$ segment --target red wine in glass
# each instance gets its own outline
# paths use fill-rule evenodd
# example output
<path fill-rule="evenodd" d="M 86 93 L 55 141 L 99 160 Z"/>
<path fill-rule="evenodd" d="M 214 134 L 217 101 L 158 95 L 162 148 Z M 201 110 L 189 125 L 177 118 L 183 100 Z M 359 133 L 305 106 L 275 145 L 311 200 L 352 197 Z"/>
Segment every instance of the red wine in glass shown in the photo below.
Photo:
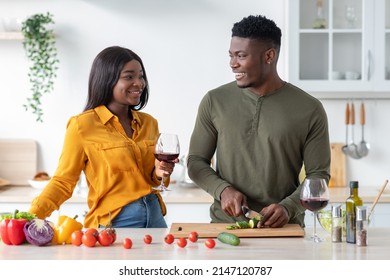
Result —
<path fill-rule="evenodd" d="M 177 157 L 178 159 L 179 153 L 155 153 L 154 155 L 156 159 L 158 159 L 160 161 L 165 161 L 167 162 L 175 160 Z"/>
<path fill-rule="evenodd" d="M 307 209 L 313 212 L 314 219 L 313 230 L 313 235 L 310 239 L 317 243 L 322 241 L 320 237 L 316 234 L 316 221 L 317 211 L 326 207 L 329 201 L 329 193 L 327 183 L 325 179 L 319 178 L 307 178 L 301 183 L 300 201 L 302 206 Z"/>
<path fill-rule="evenodd" d="M 328 205 L 329 199 L 313 198 L 309 199 L 301 199 L 301 202 L 302 206 L 309 210 L 313 212 L 316 211 L 320 210 L 324 208 Z"/>
<path fill-rule="evenodd" d="M 155 158 L 159 161 L 169 162 L 173 161 L 177 158 L 178 158 L 180 151 L 180 146 L 178 136 L 175 134 L 164 133 L 160 133 L 155 145 L 154 154 Z M 160 185 L 156 187 L 152 187 L 152 189 L 160 191 L 164 191 L 168 190 L 167 188 L 164 184 L 164 175 L 161 180 L 161 184 Z"/>

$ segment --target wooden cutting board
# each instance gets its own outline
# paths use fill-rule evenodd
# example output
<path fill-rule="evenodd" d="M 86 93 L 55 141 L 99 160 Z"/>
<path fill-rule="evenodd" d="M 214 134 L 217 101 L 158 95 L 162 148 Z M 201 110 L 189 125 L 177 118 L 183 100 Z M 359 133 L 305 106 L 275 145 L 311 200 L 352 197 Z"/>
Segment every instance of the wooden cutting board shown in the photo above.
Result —
<path fill-rule="evenodd" d="M 173 223 L 170 229 L 169 233 L 173 234 L 175 238 L 182 237 L 188 237 L 189 233 L 194 231 L 198 233 L 199 238 L 216 238 L 219 233 L 224 232 L 229 232 L 234 234 L 240 237 L 304 237 L 304 230 L 297 224 L 288 224 L 281 228 L 266 228 L 244 229 L 227 230 L 225 226 L 232 225 L 232 223 Z"/>
<path fill-rule="evenodd" d="M 331 178 L 329 182 L 329 187 L 345 187 L 346 185 L 346 159 L 345 155 L 342 151 L 342 146 L 344 146 L 344 143 L 331 143 L 331 161 L 330 170 Z"/>
<path fill-rule="evenodd" d="M 8 181 L 13 185 L 26 185 L 28 184 L 27 180 L 32 179 L 37 171 L 37 144 L 34 140 L 26 139 L 0 139 L 0 177 Z"/>

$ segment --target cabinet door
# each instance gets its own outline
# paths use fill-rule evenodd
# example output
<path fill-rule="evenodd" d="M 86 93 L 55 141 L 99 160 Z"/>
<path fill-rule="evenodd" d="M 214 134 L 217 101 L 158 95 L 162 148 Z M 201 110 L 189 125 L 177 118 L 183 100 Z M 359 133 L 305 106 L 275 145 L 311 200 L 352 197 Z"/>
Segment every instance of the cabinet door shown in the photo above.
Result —
<path fill-rule="evenodd" d="M 375 54 L 379 54 L 374 56 L 373 60 L 374 68 L 374 78 L 375 90 L 382 91 L 390 92 L 390 0 L 376 0 L 375 3 L 375 31 Z"/>
<path fill-rule="evenodd" d="M 374 11 L 372 1 L 360 0 L 292 0 L 289 7 L 289 29 L 290 33 L 289 52 L 289 66 L 288 70 L 290 81 L 308 92 L 352 91 L 368 91 L 373 89 L 371 78 L 374 35 L 372 31 L 374 24 L 372 20 Z"/>
<path fill-rule="evenodd" d="M 210 204 L 198 203 L 200 204 L 182 203 L 167 203 L 167 214 L 165 217 L 166 222 L 169 228 L 172 223 L 210 223 L 211 219 L 209 214 Z"/>

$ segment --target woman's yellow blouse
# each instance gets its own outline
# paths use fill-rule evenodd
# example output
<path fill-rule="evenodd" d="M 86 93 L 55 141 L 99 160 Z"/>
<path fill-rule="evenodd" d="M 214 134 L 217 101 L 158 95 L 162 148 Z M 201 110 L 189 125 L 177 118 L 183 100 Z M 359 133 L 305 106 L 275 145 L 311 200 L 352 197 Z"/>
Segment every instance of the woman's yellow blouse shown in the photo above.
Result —
<path fill-rule="evenodd" d="M 133 131 L 132 139 L 128 138 L 117 117 L 110 112 L 105 106 L 100 106 L 70 118 L 67 127 L 63 148 L 55 174 L 40 195 L 33 200 L 29 211 L 36 214 L 40 218 L 47 218 L 54 210 L 58 210 L 62 203 L 71 197 L 79 178 L 81 172 L 84 171 L 89 188 L 87 201 L 89 209 L 84 221 L 84 227 L 96 227 L 109 224 L 109 212 L 113 219 L 120 211 L 123 206 L 151 193 L 151 186 L 155 186 L 160 183 L 154 171 L 154 145 L 159 133 L 157 120 L 148 114 L 136 111 L 132 111 L 133 119 L 131 124 Z M 164 216 L 167 210 L 159 194 L 157 193 Z"/>

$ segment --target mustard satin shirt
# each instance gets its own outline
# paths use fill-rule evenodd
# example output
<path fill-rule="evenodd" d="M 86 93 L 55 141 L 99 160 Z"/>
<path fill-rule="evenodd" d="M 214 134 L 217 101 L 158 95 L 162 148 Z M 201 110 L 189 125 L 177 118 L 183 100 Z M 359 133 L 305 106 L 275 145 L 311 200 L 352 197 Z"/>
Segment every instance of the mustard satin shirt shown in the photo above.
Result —
<path fill-rule="evenodd" d="M 132 139 L 128 138 L 117 117 L 104 106 L 100 106 L 84 112 L 76 116 L 71 117 L 68 123 L 63 146 L 57 169 L 51 180 L 38 197 L 33 200 L 29 212 L 34 213 L 40 218 L 47 218 L 54 210 L 58 210 L 62 203 L 71 197 L 79 178 L 81 172 L 84 171 L 89 189 L 87 201 L 89 209 L 84 221 L 84 227 L 89 228 L 108 224 L 110 212 L 112 220 L 119 213 L 122 207 L 152 192 L 151 186 L 155 186 L 160 183 L 154 171 L 154 145 L 159 133 L 157 120 L 148 114 L 141 112 L 133 111 L 133 120 L 131 124 L 133 131 Z M 157 193 L 164 216 L 166 212 L 165 205 L 161 198 L 160 194 Z"/>

